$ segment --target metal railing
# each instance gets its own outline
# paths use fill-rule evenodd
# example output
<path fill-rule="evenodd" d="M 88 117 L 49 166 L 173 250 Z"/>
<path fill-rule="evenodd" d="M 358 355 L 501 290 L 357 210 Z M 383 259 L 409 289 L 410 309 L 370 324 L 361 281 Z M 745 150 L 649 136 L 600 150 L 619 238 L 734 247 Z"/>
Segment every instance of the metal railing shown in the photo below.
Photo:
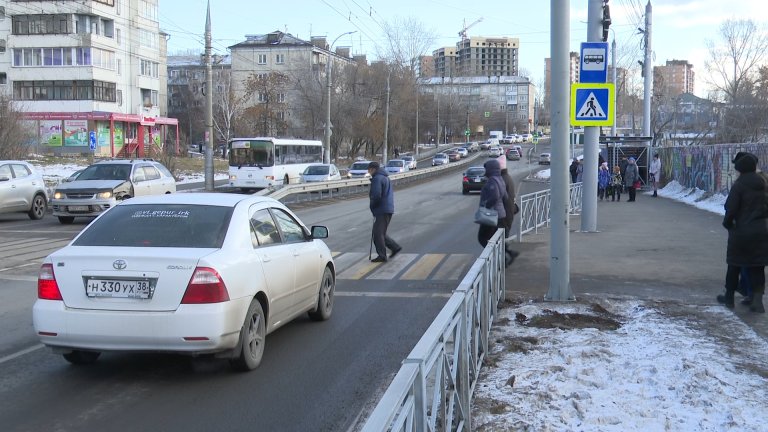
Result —
<path fill-rule="evenodd" d="M 551 189 L 544 190 L 520 196 L 519 229 L 518 241 L 521 242 L 523 235 L 532 232 L 538 233 L 539 228 L 546 226 L 548 227 L 550 222 L 551 194 Z M 583 183 L 570 183 L 569 194 L 569 201 L 568 214 L 576 214 L 580 212 L 582 207 L 582 189 Z"/>
<path fill-rule="evenodd" d="M 498 311 L 498 304 L 505 299 L 505 254 L 503 230 L 498 230 L 425 333 L 405 360 L 392 382 L 363 426 L 362 432 L 396 431 L 401 432 L 458 431 L 470 432 L 471 428 L 471 402 L 481 367 L 489 349 L 489 335 L 491 326 Z"/>

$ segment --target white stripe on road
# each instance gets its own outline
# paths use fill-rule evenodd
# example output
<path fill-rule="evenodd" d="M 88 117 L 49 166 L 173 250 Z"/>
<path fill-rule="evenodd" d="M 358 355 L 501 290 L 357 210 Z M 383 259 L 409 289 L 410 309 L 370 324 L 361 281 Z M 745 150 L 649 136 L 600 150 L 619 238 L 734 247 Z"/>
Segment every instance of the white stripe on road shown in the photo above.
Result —
<path fill-rule="evenodd" d="M 43 344 L 39 344 L 29 348 L 19 351 L 13 354 L 8 355 L 4 357 L 0 358 L 0 364 L 1 364 L 19 357 L 21 356 L 37 350 L 43 348 L 44 346 Z"/>
<path fill-rule="evenodd" d="M 425 293 L 403 292 L 351 292 L 353 291 L 342 292 L 336 291 L 334 296 L 349 297 L 372 297 L 395 298 L 450 298 L 453 293 Z"/>
<path fill-rule="evenodd" d="M 0 275 L 0 280 L 20 281 L 29 282 L 37 282 L 38 278 L 37 276 L 12 275 Z"/>

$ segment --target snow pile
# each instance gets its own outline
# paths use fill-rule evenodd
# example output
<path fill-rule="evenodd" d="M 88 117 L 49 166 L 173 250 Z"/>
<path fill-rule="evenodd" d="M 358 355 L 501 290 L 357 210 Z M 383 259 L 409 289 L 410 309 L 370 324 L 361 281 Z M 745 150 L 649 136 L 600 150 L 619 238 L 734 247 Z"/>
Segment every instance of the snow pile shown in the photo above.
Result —
<path fill-rule="evenodd" d="M 768 344 L 726 308 L 676 304 L 602 299 L 600 307 L 583 303 L 527 303 L 502 309 L 492 331 L 493 346 L 481 374 L 473 402 L 473 431 L 480 431 L 726 431 L 762 431 L 768 419 L 764 404 L 768 397 L 768 383 L 763 355 L 768 349 Z M 555 314 L 579 314 L 585 316 L 613 318 L 621 324 L 618 328 L 590 328 L 590 321 L 573 318 L 551 328 L 531 325 L 537 319 Z"/>
<path fill-rule="evenodd" d="M 687 203 L 701 209 L 719 214 L 724 216 L 724 204 L 727 197 L 721 194 L 716 194 L 708 195 L 705 191 L 695 188 L 691 189 L 683 187 L 676 181 L 671 181 L 663 188 L 658 190 L 658 194 L 663 197 Z M 650 191 L 645 194 L 650 194 Z"/>

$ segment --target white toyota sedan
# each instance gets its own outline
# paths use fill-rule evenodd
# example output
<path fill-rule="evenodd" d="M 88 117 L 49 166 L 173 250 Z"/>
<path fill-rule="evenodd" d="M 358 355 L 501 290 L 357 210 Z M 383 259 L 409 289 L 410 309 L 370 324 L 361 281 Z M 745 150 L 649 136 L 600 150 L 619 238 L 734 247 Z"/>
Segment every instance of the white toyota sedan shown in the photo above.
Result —
<path fill-rule="evenodd" d="M 236 370 L 251 370 L 258 366 L 262 358 L 266 335 L 305 312 L 314 320 L 327 320 L 332 314 L 335 285 L 335 265 L 330 251 L 322 239 L 329 235 L 325 226 L 306 227 L 287 207 L 272 198 L 231 194 L 190 193 L 137 197 L 122 202 L 97 218 L 66 246 L 44 259 L 38 279 L 38 298 L 33 307 L 33 326 L 41 342 L 73 364 L 94 363 L 102 351 L 142 352 L 169 352 L 196 355 L 210 354 L 228 359 Z"/>

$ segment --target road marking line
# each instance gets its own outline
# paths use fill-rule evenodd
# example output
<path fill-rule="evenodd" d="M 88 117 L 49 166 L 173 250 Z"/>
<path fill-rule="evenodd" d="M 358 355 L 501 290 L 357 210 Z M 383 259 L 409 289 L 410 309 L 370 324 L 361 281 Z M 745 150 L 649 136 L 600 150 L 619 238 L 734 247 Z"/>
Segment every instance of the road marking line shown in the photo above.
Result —
<path fill-rule="evenodd" d="M 0 275 L 0 280 L 22 281 L 27 282 L 37 282 L 39 277 L 35 276 L 13 275 L 12 275 Z"/>
<path fill-rule="evenodd" d="M 363 258 L 354 264 L 349 268 L 337 276 L 337 279 L 352 279 L 357 280 L 362 278 L 373 270 L 380 265 L 386 263 L 376 263 L 369 261 L 367 257 L 363 257 Z"/>
<path fill-rule="evenodd" d="M 401 280 L 425 280 L 432 272 L 437 265 L 442 261 L 446 254 L 426 254 L 419 259 L 409 270 L 400 277 Z"/>
<path fill-rule="evenodd" d="M 21 264 L 16 266 L 4 268 L 0 269 L 0 272 L 2 272 L 20 268 L 36 265 L 40 265 L 39 264 L 38 262 L 32 262 L 34 263 L 29 263 Z"/>
<path fill-rule="evenodd" d="M 37 350 L 44 347 L 44 345 L 43 344 L 39 344 L 29 348 L 19 351 L 13 354 L 8 355 L 4 357 L 0 358 L 0 364 L 4 363 L 8 361 L 12 360 L 21 356 Z"/>
<path fill-rule="evenodd" d="M 366 279 L 394 279 L 396 275 L 402 271 L 414 260 L 418 257 L 418 254 L 407 254 L 401 253 L 390 259 L 386 264 L 369 275 Z"/>
<path fill-rule="evenodd" d="M 394 298 L 450 298 L 453 293 L 421 293 L 399 292 L 342 292 L 336 291 L 334 296 L 347 297 L 371 297 Z"/>
<path fill-rule="evenodd" d="M 355 252 L 346 252 L 348 253 L 343 253 L 339 256 L 334 258 L 334 262 L 336 266 L 336 271 L 337 275 L 343 272 L 365 256 L 367 256 L 363 253 Z"/>
<path fill-rule="evenodd" d="M 446 260 L 441 263 L 434 275 L 429 279 L 434 280 L 457 280 L 466 267 L 472 263 L 473 256 L 469 254 L 451 254 Z"/>

